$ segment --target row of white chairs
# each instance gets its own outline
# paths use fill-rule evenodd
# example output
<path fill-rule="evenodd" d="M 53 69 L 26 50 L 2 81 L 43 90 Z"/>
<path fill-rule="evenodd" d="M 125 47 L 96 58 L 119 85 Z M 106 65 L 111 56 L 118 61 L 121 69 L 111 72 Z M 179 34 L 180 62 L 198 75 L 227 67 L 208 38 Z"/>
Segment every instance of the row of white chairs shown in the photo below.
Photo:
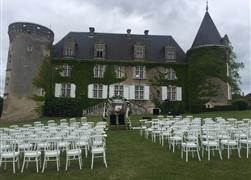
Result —
<path fill-rule="evenodd" d="M 164 146 L 165 140 L 168 144 L 168 146 L 174 153 L 176 145 L 181 148 L 181 158 L 183 158 L 183 153 L 186 152 L 186 161 L 188 161 L 188 153 L 192 151 L 192 157 L 196 151 L 199 160 L 201 160 L 199 151 L 202 150 L 202 158 L 204 155 L 204 151 L 208 151 L 208 160 L 210 160 L 210 156 L 211 152 L 218 151 L 221 159 L 222 159 L 222 152 L 225 148 L 227 151 L 227 156 L 229 160 L 233 150 L 237 150 L 239 158 L 241 157 L 240 153 L 241 149 L 246 149 L 246 157 L 248 158 L 250 153 L 251 145 L 251 119 L 245 119 L 241 121 L 234 120 L 230 121 L 220 117 L 214 118 L 207 118 L 202 120 L 201 118 L 193 118 L 191 115 L 184 118 L 180 117 L 157 118 L 150 121 L 146 120 L 140 120 L 141 127 L 140 128 L 140 135 L 144 135 L 147 140 L 151 136 L 153 142 L 156 142 L 156 139 L 159 138 L 159 142 Z"/>
<path fill-rule="evenodd" d="M 13 165 L 13 173 L 15 173 L 16 165 L 20 168 L 19 159 L 23 157 L 23 163 L 21 173 L 24 171 L 24 166 L 28 167 L 29 162 L 36 162 L 36 171 L 39 172 L 39 164 L 43 173 L 49 161 L 55 161 L 57 166 L 57 171 L 59 171 L 60 163 L 60 158 L 63 151 L 66 155 L 66 163 L 65 170 L 67 170 L 72 160 L 79 160 L 79 168 L 82 169 L 82 151 L 83 149 L 86 158 L 90 149 L 92 156 L 91 170 L 92 168 L 93 170 L 94 158 L 99 157 L 103 157 L 104 164 L 107 168 L 106 157 L 106 126 L 106 122 L 99 122 L 95 125 L 89 122 L 81 124 L 72 124 L 70 125 L 62 124 L 54 126 L 44 126 L 40 127 L 34 126 L 30 127 L 0 128 L 0 166 L 4 165 L 5 170 L 7 164 L 11 162 Z M 42 157 L 44 158 L 42 167 Z"/>

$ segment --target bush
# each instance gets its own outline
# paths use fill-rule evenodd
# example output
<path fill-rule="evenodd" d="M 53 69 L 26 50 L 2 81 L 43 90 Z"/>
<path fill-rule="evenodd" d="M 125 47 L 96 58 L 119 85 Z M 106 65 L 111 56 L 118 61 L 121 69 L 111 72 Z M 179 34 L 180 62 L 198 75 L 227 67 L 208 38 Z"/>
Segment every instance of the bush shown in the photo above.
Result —
<path fill-rule="evenodd" d="M 190 108 L 191 113 L 196 114 L 203 112 L 205 112 L 209 110 L 204 106 L 206 105 L 200 104 L 193 104 L 195 105 L 191 105 L 191 110 Z"/>
<path fill-rule="evenodd" d="M 209 110 L 211 111 L 230 111 L 234 110 L 234 109 L 233 105 L 224 105 L 222 106 L 213 106 L 215 107 Z"/>
<path fill-rule="evenodd" d="M 164 114 L 173 114 L 178 115 L 176 114 L 181 114 L 185 113 L 185 106 L 183 102 L 164 102 L 160 104 L 159 107 L 161 109 L 161 113 Z"/>
<path fill-rule="evenodd" d="M 235 99 L 237 100 L 233 100 L 232 103 L 234 109 L 237 110 L 247 110 L 248 106 L 248 101 L 243 99 Z"/>
<path fill-rule="evenodd" d="M 43 115 L 47 116 L 62 117 L 78 117 L 82 116 L 82 111 L 83 109 L 80 100 L 76 99 L 66 98 L 49 98 L 47 99 L 46 100 L 43 109 Z"/>

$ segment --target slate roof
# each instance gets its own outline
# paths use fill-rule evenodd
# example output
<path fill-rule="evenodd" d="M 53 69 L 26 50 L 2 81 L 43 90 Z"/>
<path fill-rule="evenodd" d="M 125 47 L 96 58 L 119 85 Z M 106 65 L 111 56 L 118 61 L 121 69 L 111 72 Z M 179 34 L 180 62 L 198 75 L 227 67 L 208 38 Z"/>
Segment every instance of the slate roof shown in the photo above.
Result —
<path fill-rule="evenodd" d="M 64 39 L 70 38 L 75 40 L 76 45 L 77 49 L 76 53 L 75 58 L 83 60 L 88 59 L 93 59 L 94 53 L 94 47 L 95 43 L 101 41 L 105 43 L 106 47 L 106 60 L 127 61 L 134 60 L 134 44 L 139 43 L 145 45 L 145 61 L 152 62 L 165 62 L 165 45 L 172 45 L 176 47 L 177 54 L 176 52 L 177 63 L 185 63 L 185 56 L 186 56 L 184 52 L 174 39 L 170 36 L 154 35 L 143 35 L 145 34 L 139 35 L 131 34 L 129 40 L 127 34 L 100 33 L 93 33 L 94 37 L 90 39 L 90 32 L 69 32 L 66 36 L 53 46 L 53 58 L 63 58 L 63 51 Z"/>
<path fill-rule="evenodd" d="M 208 11 L 205 14 L 199 29 L 194 41 L 192 45 L 192 48 L 199 46 L 206 45 L 222 45 L 222 40 L 221 36 L 216 27 Z"/>

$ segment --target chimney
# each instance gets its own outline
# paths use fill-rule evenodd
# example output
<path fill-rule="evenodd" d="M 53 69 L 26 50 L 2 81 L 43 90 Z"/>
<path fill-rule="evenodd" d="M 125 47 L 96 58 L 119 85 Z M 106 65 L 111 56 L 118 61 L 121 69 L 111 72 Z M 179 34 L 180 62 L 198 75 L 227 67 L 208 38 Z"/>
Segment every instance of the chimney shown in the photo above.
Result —
<path fill-rule="evenodd" d="M 89 27 L 89 36 L 87 37 L 91 38 L 95 38 L 94 37 L 95 28 L 93 27 Z"/>
<path fill-rule="evenodd" d="M 130 39 L 131 39 L 131 29 L 127 29 L 127 38 Z"/>
<path fill-rule="evenodd" d="M 93 27 L 89 27 L 89 31 L 90 33 L 94 33 L 95 32 L 95 28 Z"/>
<path fill-rule="evenodd" d="M 148 36 L 149 30 L 145 30 L 144 33 L 145 36 Z"/>

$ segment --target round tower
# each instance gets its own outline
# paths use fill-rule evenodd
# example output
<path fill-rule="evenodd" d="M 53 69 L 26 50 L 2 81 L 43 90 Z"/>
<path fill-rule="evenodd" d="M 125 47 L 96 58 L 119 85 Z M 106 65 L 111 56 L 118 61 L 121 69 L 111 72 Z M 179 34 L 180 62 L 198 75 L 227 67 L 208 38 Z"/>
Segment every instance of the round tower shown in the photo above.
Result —
<path fill-rule="evenodd" d="M 37 106 L 37 102 L 33 101 L 31 97 L 34 95 L 42 95 L 42 90 L 34 87 L 33 83 L 33 79 L 36 77 L 45 58 L 45 57 L 50 56 L 50 47 L 53 42 L 54 38 L 54 34 L 52 30 L 43 26 L 37 24 L 24 22 L 17 22 L 9 25 L 8 30 L 9 37 L 10 41 L 9 45 L 8 58 L 6 72 L 5 90 L 4 97 L 4 102 L 2 118 L 6 120 L 11 120 L 28 119 L 37 117 L 38 115 L 35 110 Z"/>

